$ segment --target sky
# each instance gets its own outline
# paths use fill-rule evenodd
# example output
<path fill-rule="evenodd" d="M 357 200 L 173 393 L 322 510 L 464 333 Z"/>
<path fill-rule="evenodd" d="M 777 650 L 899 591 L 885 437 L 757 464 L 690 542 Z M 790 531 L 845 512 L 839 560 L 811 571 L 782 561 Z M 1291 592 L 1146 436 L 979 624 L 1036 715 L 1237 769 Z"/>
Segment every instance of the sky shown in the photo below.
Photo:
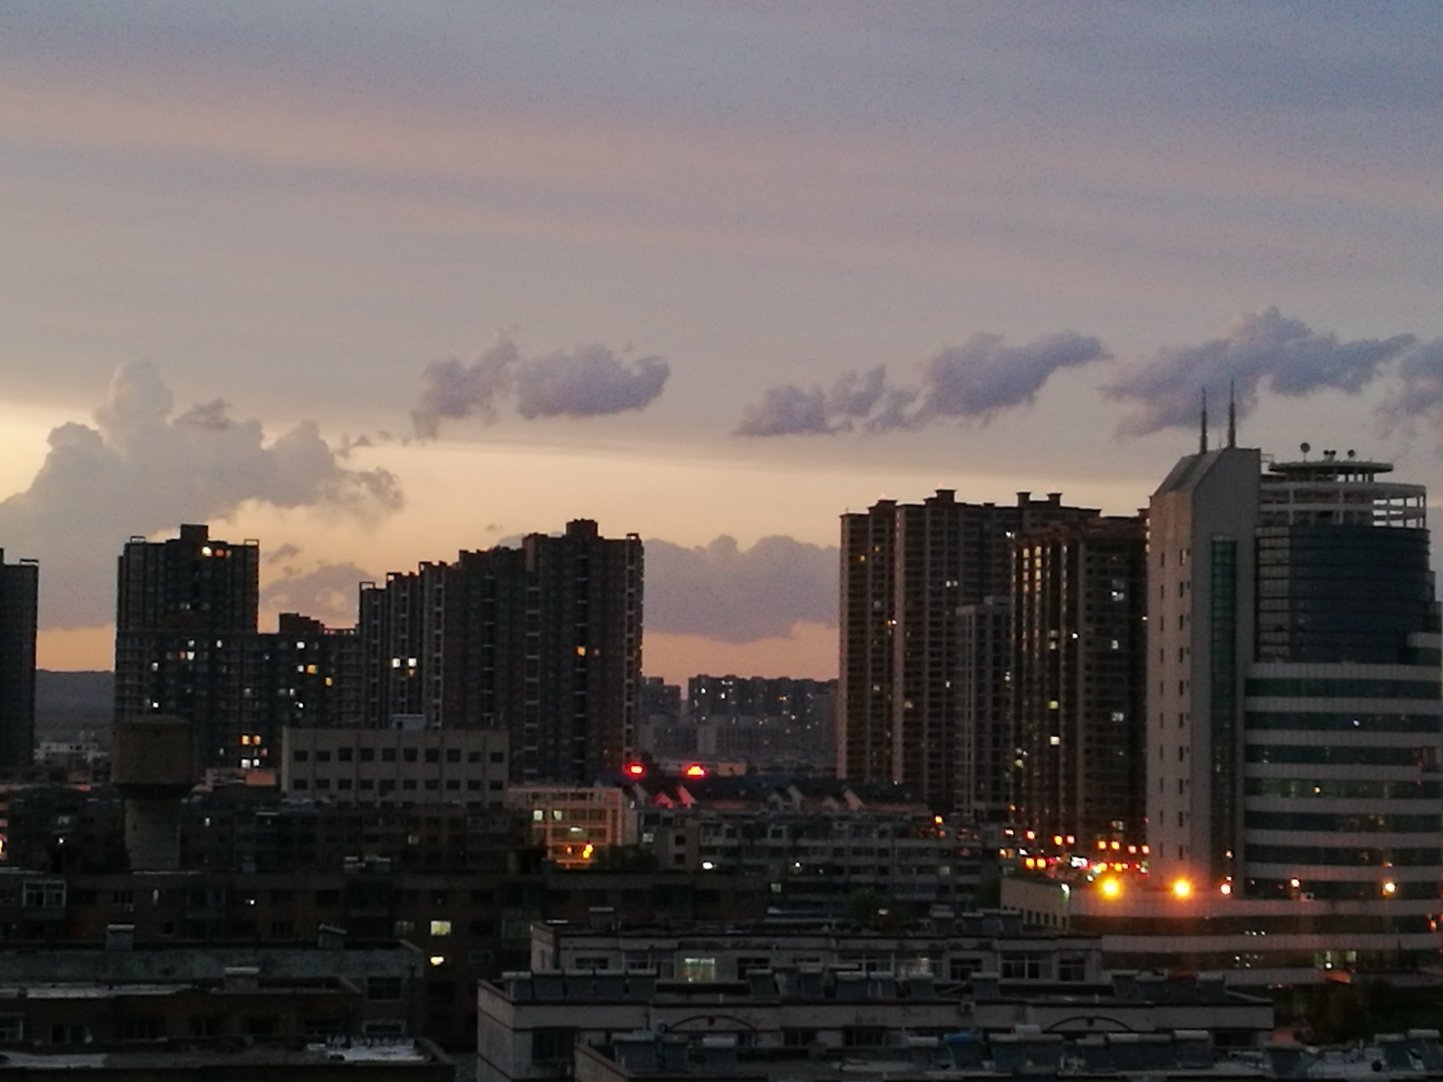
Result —
<path fill-rule="evenodd" d="M 962 500 L 1011 502 L 1023 489 L 1116 513 L 1135 512 L 1178 456 L 1196 448 L 1200 394 L 1209 393 L 1216 440 L 1232 385 L 1242 443 L 1293 458 L 1302 442 L 1397 462 L 1399 476 L 1443 493 L 1443 67 L 1443 7 L 1435 3 L 1235 4 L 436 2 L 70 3 L 6 0 L 0 27 L 0 549 L 41 561 L 40 665 L 60 669 L 111 667 L 115 558 L 129 536 L 170 537 L 180 522 L 209 521 L 216 536 L 262 542 L 263 629 L 283 610 L 353 624 L 357 582 L 587 519 L 647 542 L 645 672 L 679 682 L 695 672 L 835 676 L 838 515 L 950 487 Z"/>

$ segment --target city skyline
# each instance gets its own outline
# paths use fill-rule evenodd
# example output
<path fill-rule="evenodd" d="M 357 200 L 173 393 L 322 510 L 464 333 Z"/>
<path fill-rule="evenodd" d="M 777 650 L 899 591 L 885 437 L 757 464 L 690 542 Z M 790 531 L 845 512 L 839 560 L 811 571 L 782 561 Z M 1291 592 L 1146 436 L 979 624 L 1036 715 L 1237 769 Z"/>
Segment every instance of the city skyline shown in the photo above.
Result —
<path fill-rule="evenodd" d="M 110 668 L 114 557 L 130 536 L 161 537 L 181 521 L 264 542 L 262 628 L 284 609 L 344 621 L 360 581 L 591 517 L 607 535 L 640 534 L 647 546 L 646 672 L 677 681 L 696 671 L 835 676 L 838 515 L 947 488 L 972 502 L 1054 491 L 1111 515 L 1135 513 L 1175 459 L 1195 446 L 1199 392 L 1221 405 L 1235 385 L 1245 442 L 1286 457 L 1302 442 L 1390 461 L 1419 482 L 1443 488 L 1434 431 L 1443 411 L 1443 317 L 1436 304 L 1443 236 L 1436 186 L 1443 122 L 1433 51 L 1443 13 L 1427 4 L 1113 9 L 909 5 L 904 13 L 850 5 L 443 7 L 340 13 L 265 3 L 227 12 L 159 2 L 57 13 L 50 4 L 11 4 L 0 46 L 7 257 L 0 262 L 5 391 L 0 407 L 0 547 L 41 561 L 41 665 Z"/>

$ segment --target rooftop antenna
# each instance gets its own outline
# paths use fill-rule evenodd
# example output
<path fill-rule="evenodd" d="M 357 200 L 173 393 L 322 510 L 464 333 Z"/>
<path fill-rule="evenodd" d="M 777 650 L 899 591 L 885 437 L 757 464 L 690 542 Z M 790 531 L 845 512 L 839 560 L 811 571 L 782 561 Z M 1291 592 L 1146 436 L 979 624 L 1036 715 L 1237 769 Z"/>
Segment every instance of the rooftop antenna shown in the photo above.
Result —
<path fill-rule="evenodd" d="M 1227 425 L 1227 447 L 1231 449 L 1236 446 L 1236 419 L 1235 396 L 1235 381 L 1230 378 L 1229 387 L 1228 420 Z"/>
<path fill-rule="evenodd" d="M 1205 454 L 1208 450 L 1208 431 L 1206 387 L 1204 387 L 1201 392 L 1200 433 L 1199 452 Z"/>

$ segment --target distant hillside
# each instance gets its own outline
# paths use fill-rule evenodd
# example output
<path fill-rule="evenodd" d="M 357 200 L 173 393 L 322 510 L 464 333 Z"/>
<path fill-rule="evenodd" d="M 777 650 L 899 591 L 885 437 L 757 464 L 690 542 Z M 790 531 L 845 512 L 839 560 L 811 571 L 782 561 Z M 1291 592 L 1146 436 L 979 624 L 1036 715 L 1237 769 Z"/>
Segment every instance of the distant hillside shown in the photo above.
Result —
<path fill-rule="evenodd" d="M 113 673 L 106 671 L 88 671 L 72 672 L 36 670 L 36 734 L 38 739 L 64 740 L 73 738 L 82 730 L 103 732 L 109 729 L 112 711 Z"/>

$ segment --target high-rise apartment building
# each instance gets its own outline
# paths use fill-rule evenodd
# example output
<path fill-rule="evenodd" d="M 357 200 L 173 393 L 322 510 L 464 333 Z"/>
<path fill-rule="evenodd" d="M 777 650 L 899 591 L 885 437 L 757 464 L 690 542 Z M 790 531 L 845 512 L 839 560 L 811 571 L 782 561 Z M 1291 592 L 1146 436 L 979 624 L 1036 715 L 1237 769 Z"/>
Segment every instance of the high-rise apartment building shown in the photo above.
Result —
<path fill-rule="evenodd" d="M 252 541 L 233 543 L 211 538 L 206 524 L 184 524 L 176 537 L 155 543 L 133 536 L 118 559 L 115 670 L 115 718 L 164 713 L 188 719 L 198 727 L 197 740 L 202 765 L 234 765 L 240 754 L 242 732 L 235 717 L 245 685 L 231 686 L 238 675 L 226 659 L 237 637 L 256 633 L 259 590 L 259 543 Z"/>
<path fill-rule="evenodd" d="M 1138 517 L 1092 517 L 1020 531 L 1014 542 L 1012 711 L 1017 749 L 1016 800 L 1018 820 L 1045 838 L 1061 837 L 1089 850 L 1098 841 L 1145 842 L 1144 735 L 1146 621 L 1144 520 Z"/>
<path fill-rule="evenodd" d="M 0 769 L 30 765 L 33 759 L 35 707 L 36 642 L 39 568 L 35 560 L 23 560 L 14 564 L 5 564 L 4 550 L 0 548 Z"/>
<path fill-rule="evenodd" d="M 287 726 L 308 727 L 354 724 L 357 710 L 347 691 L 356 688 L 357 645 L 353 635 L 324 628 L 319 622 L 296 614 L 282 614 L 278 632 L 258 633 L 259 542 L 234 543 L 212 538 L 206 524 L 185 524 L 177 537 L 158 542 L 132 537 L 119 557 L 114 701 L 116 718 L 163 714 L 185 718 L 195 724 L 201 766 L 250 769 L 278 767 L 281 732 Z"/>
<path fill-rule="evenodd" d="M 1148 809 L 1152 869 L 1166 878 L 1181 877 L 1251 897 L 1384 901 L 1397 913 L 1411 899 L 1425 911 L 1436 909 L 1443 869 L 1443 707 L 1440 703 L 1439 619 L 1429 566 L 1424 487 L 1387 481 L 1392 466 L 1326 451 L 1318 458 L 1263 464 L 1259 450 L 1236 447 L 1230 432 L 1226 447 L 1182 458 L 1152 497 L 1149 542 Z"/>
<path fill-rule="evenodd" d="M 963 613 L 991 598 L 1008 598 L 1011 591 L 1011 552 L 1015 533 L 1051 522 L 1097 516 L 1097 510 L 1064 506 L 1058 493 L 1038 501 L 1020 492 L 1015 506 L 958 503 L 952 490 L 941 490 L 918 505 L 881 501 L 866 512 L 841 516 L 841 632 L 838 722 L 838 772 L 846 778 L 903 782 L 935 807 L 968 810 L 962 794 L 975 790 L 976 782 L 960 777 L 960 763 L 982 764 L 974 749 L 989 740 L 1006 720 L 978 715 L 996 700 L 976 693 L 977 684 L 994 687 L 1006 677 L 995 669 L 1004 658 L 989 648 L 984 659 L 964 652 L 964 642 L 981 642 L 968 631 Z M 963 717 L 982 730 L 963 733 Z M 983 674 L 982 664 L 995 666 Z"/>
<path fill-rule="evenodd" d="M 431 727 L 504 729 L 510 733 L 512 777 L 519 781 L 589 782 L 599 771 L 616 770 L 634 753 L 641 681 L 643 550 L 640 538 L 604 539 L 591 520 L 575 520 L 561 536 L 528 535 L 520 547 L 461 553 L 453 564 L 423 564 L 416 573 L 389 575 L 385 583 L 362 585 L 359 636 L 365 655 L 365 719 L 368 725 L 389 725 L 397 715 L 415 715 Z"/>

